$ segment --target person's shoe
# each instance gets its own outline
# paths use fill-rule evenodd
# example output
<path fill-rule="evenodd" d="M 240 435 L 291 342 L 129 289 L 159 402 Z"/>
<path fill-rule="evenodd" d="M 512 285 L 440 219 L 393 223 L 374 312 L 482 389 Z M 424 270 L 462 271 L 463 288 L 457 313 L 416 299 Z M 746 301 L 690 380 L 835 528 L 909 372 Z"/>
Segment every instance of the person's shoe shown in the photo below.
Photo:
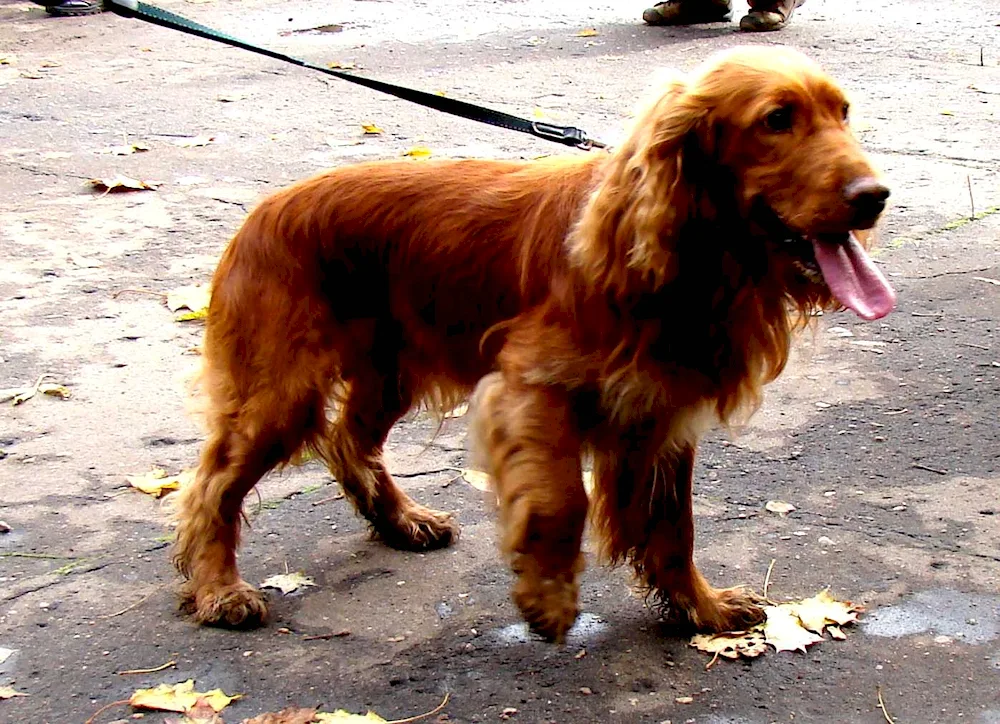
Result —
<path fill-rule="evenodd" d="M 80 16 L 96 14 L 104 11 L 103 0 L 32 0 L 37 4 L 45 6 L 47 12 L 55 16 Z"/>
<path fill-rule="evenodd" d="M 806 0 L 752 0 L 750 12 L 740 20 L 740 30 L 748 32 L 762 32 L 780 30 L 789 22 L 795 9 L 803 4 Z"/>
<path fill-rule="evenodd" d="M 643 21 L 650 25 L 686 25 L 727 21 L 731 18 L 731 0 L 665 0 L 643 11 Z"/>

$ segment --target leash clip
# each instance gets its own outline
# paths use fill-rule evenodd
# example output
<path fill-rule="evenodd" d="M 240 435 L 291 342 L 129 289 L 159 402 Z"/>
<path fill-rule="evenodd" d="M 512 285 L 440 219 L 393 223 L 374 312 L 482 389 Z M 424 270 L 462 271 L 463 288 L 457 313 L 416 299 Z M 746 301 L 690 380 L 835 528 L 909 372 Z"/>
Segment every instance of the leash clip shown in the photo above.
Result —
<path fill-rule="evenodd" d="M 532 121 L 531 127 L 534 134 L 541 137 L 584 150 L 590 150 L 594 148 L 605 148 L 604 144 L 589 138 L 583 130 L 575 127 L 559 126 L 542 122 Z"/>

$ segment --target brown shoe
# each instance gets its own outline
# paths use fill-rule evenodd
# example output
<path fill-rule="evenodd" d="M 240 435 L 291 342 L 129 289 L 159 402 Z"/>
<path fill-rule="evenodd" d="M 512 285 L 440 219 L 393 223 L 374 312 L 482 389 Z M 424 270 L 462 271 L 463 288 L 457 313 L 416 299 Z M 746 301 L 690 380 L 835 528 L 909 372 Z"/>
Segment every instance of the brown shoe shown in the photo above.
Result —
<path fill-rule="evenodd" d="M 795 9 L 803 4 L 806 0 L 750 0 L 751 9 L 748 14 L 740 20 L 740 30 L 748 32 L 759 32 L 780 30 L 789 22 Z"/>
<path fill-rule="evenodd" d="M 650 25 L 686 25 L 727 21 L 731 18 L 731 0 L 665 0 L 643 11 L 643 20 Z"/>

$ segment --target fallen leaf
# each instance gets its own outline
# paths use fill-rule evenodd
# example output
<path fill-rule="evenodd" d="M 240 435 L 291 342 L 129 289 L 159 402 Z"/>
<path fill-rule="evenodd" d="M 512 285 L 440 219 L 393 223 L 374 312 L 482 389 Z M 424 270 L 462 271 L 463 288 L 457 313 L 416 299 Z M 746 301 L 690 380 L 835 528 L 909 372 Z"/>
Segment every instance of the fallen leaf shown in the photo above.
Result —
<path fill-rule="evenodd" d="M 363 715 L 352 714 L 343 710 L 338 710 L 332 713 L 318 712 L 315 716 L 314 721 L 320 724 L 387 724 L 386 720 L 374 713 L 370 711 Z"/>
<path fill-rule="evenodd" d="M 421 146 L 417 146 L 411 148 L 403 153 L 402 156 L 421 159 L 428 158 L 432 155 L 431 149 Z"/>
<path fill-rule="evenodd" d="M 156 186 L 143 181 L 120 175 L 107 179 L 92 179 L 88 182 L 98 190 L 102 190 L 106 193 L 119 192 L 126 192 L 146 190 L 155 190 Z"/>
<path fill-rule="evenodd" d="M 149 150 L 149 146 L 142 143 L 135 143 L 135 144 L 112 146 L 101 149 L 96 153 L 121 156 L 130 155 L 135 153 L 144 152 Z"/>
<path fill-rule="evenodd" d="M 12 687 L 0 686 L 0 700 L 9 699 L 15 697 L 24 697 L 28 696 L 28 694 L 14 690 Z"/>
<path fill-rule="evenodd" d="M 0 390 L 0 402 L 11 400 L 13 406 L 17 406 L 27 401 L 40 392 L 65 399 L 71 396 L 70 390 L 64 386 L 50 383 L 45 383 L 44 380 L 53 376 L 44 373 L 30 386 Z"/>
<path fill-rule="evenodd" d="M 446 418 L 456 418 L 464 416 L 469 410 L 469 406 L 467 403 L 463 403 L 445 413 L 444 416 Z"/>
<path fill-rule="evenodd" d="M 186 712 L 185 716 L 181 719 L 166 718 L 163 724 L 224 724 L 222 717 L 215 711 L 206 699 L 200 697 L 191 709 Z"/>
<path fill-rule="evenodd" d="M 8 55 L 0 56 L 0 65 L 15 65 L 17 61 L 16 56 L 12 54 Z"/>
<path fill-rule="evenodd" d="M 840 628 L 839 626 L 833 625 L 827 625 L 826 631 L 830 634 L 831 638 L 838 640 L 846 640 L 846 636 Z"/>
<path fill-rule="evenodd" d="M 939 111 L 940 115 L 950 116 L 954 116 L 955 114 L 953 111 L 949 110 L 943 110 Z"/>
<path fill-rule="evenodd" d="M 206 146 L 216 141 L 216 136 L 204 135 L 196 135 L 198 136 L 176 138 L 173 142 L 176 145 L 183 148 L 198 147 Z"/>
<path fill-rule="evenodd" d="M 331 61 L 327 65 L 328 68 L 333 69 L 349 70 L 356 69 L 356 63 L 350 62 Z"/>
<path fill-rule="evenodd" d="M 200 699 L 218 713 L 230 703 L 242 697 L 240 694 L 230 696 L 223 693 L 221 689 L 216 689 L 203 693 L 194 691 L 194 679 L 189 680 L 176 684 L 161 684 L 154 688 L 137 690 L 131 695 L 129 702 L 133 707 L 163 711 L 171 711 L 185 713 L 200 705 Z"/>
<path fill-rule="evenodd" d="M 783 501 L 771 500 L 766 503 L 765 509 L 770 512 L 775 513 L 783 517 L 796 509 L 794 505 Z"/>
<path fill-rule="evenodd" d="M 169 493 L 178 490 L 183 486 L 191 483 L 194 479 L 196 471 L 192 469 L 186 470 L 176 475 L 168 476 L 165 470 L 157 467 L 150 471 L 141 475 L 126 477 L 127 482 L 133 487 L 144 493 L 160 498 Z"/>
<path fill-rule="evenodd" d="M 799 618 L 803 627 L 822 636 L 827 625 L 831 624 L 841 626 L 856 620 L 860 608 L 849 601 L 845 602 L 838 601 L 831 596 L 827 588 L 816 595 L 797 603 L 787 604 L 792 612 Z"/>
<path fill-rule="evenodd" d="M 593 37 L 599 35 L 599 32 L 594 28 L 587 28 L 583 29 L 576 33 L 576 37 Z"/>
<path fill-rule="evenodd" d="M 741 657 L 754 658 L 766 652 L 767 648 L 763 632 L 759 626 L 745 632 L 731 632 L 715 634 L 698 634 L 692 637 L 689 645 L 705 652 L 731 659 L 737 659 Z"/>
<path fill-rule="evenodd" d="M 301 572 L 274 575 L 268 578 L 261 583 L 261 588 L 275 588 L 280 590 L 283 595 L 296 591 L 300 588 L 314 586 L 316 585 L 312 579 L 307 577 Z"/>
<path fill-rule="evenodd" d="M 463 479 L 475 488 L 483 492 L 490 492 L 492 489 L 492 484 L 490 476 L 486 473 L 481 471 L 470 469 L 463 469 L 461 472 Z"/>
<path fill-rule="evenodd" d="M 384 133 L 384 130 L 373 123 L 365 123 L 361 125 L 365 135 L 378 135 Z"/>
<path fill-rule="evenodd" d="M 58 397 L 61 399 L 69 399 L 71 396 L 71 392 L 66 386 L 50 383 L 39 384 L 38 391 L 51 396 Z"/>
<path fill-rule="evenodd" d="M 24 70 L 20 72 L 20 76 L 27 79 L 43 79 L 45 76 L 42 74 L 32 71 Z"/>
<path fill-rule="evenodd" d="M 48 68 L 61 67 L 61 63 L 55 61 L 49 60 L 43 60 L 39 65 L 39 67 L 44 68 Z"/>
<path fill-rule="evenodd" d="M 317 710 L 314 708 L 307 708 L 289 707 L 276 713 L 272 712 L 262 714 L 252 718 L 243 720 L 242 724 L 310 724 L 316 721 Z"/>
<path fill-rule="evenodd" d="M 211 297 L 211 288 L 209 284 L 184 285 L 167 293 L 166 303 L 168 308 L 171 312 L 177 312 L 182 309 L 188 309 L 188 312 L 175 317 L 175 321 L 186 321 L 207 318 Z"/>
<path fill-rule="evenodd" d="M 791 607 L 795 604 L 781 604 L 781 605 L 765 607 L 766 620 L 763 626 L 766 643 L 774 647 L 776 651 L 806 651 L 806 647 L 822 640 L 822 636 L 805 629 L 801 624 L 800 620 Z"/>

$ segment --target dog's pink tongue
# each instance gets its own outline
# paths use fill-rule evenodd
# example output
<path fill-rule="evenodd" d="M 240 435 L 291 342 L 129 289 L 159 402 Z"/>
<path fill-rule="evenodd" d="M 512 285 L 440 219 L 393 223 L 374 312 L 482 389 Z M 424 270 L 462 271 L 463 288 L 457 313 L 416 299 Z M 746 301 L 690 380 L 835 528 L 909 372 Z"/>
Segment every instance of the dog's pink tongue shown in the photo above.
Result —
<path fill-rule="evenodd" d="M 896 302 L 895 291 L 852 233 L 845 241 L 813 240 L 815 256 L 826 283 L 837 300 L 865 320 L 874 320 L 884 317 L 894 309 Z"/>

